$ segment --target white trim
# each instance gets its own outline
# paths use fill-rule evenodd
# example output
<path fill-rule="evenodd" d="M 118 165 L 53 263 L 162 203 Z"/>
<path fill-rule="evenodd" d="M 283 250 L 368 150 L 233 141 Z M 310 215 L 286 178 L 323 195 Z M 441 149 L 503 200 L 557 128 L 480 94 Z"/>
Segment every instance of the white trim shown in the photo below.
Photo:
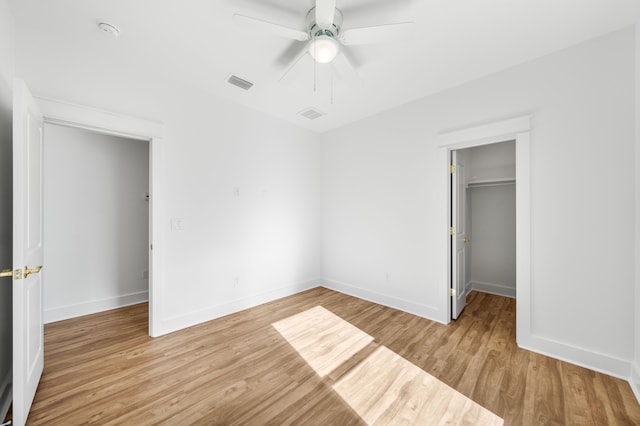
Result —
<path fill-rule="evenodd" d="M 531 212 L 530 189 L 530 132 L 516 134 L 516 257 L 516 339 L 519 345 L 525 345 L 532 332 L 531 327 Z"/>
<path fill-rule="evenodd" d="M 156 137 L 163 137 L 164 131 L 164 124 L 107 111 L 57 100 L 36 95 L 35 98 L 43 114 L 49 123 L 67 125 L 124 137 L 147 140 Z"/>
<path fill-rule="evenodd" d="M 469 293 L 473 290 L 472 285 L 473 284 L 472 281 L 468 281 L 465 286 L 465 293 L 468 298 Z"/>
<path fill-rule="evenodd" d="M 528 132 L 531 126 L 531 115 L 527 115 L 477 126 L 455 130 L 442 132 L 436 137 L 439 148 L 459 149 L 487 144 L 514 139 L 516 134 Z"/>
<path fill-rule="evenodd" d="M 640 256 L 640 20 L 635 25 L 635 129 L 635 166 L 634 170 L 635 178 L 635 257 L 635 303 L 634 316 L 635 362 L 632 367 L 630 382 L 632 388 L 639 403 L 640 403 L 640 260 L 638 260 Z"/>
<path fill-rule="evenodd" d="M 168 318 L 163 320 L 159 329 L 159 335 L 170 333 L 209 321 L 266 303 L 302 292 L 319 286 L 320 278 L 314 278 L 306 281 L 279 288 L 262 293 L 245 297 L 218 305 Z"/>
<path fill-rule="evenodd" d="M 631 373 L 629 381 L 631 387 L 633 392 L 634 392 L 635 396 L 640 404 L 640 366 L 634 362 L 631 366 Z"/>
<path fill-rule="evenodd" d="M 148 301 L 148 291 L 143 291 L 119 296 L 95 300 L 72 305 L 63 306 L 44 310 L 43 315 L 45 324 L 77 317 L 92 314 Z"/>
<path fill-rule="evenodd" d="M 164 147 L 163 138 L 155 137 L 150 141 L 149 160 L 149 169 L 150 173 L 149 180 L 150 207 L 149 228 L 149 242 L 150 246 L 149 257 L 149 333 L 150 337 L 160 337 L 162 307 L 164 303 L 164 295 L 163 291 L 164 277 L 163 269 L 164 265 L 165 224 L 169 222 L 164 215 L 165 210 L 164 185 Z"/>
<path fill-rule="evenodd" d="M 358 298 L 413 314 L 427 319 L 442 323 L 439 319 L 442 315 L 436 307 L 417 303 L 413 301 L 395 297 L 369 290 L 358 287 L 354 285 L 326 278 L 322 280 L 322 286 L 329 289 Z"/>
<path fill-rule="evenodd" d="M 513 298 L 516 298 L 516 288 L 498 284 L 472 281 L 468 284 L 470 284 L 472 290 L 502 296 Z"/>
<path fill-rule="evenodd" d="M 533 335 L 531 335 L 525 345 L 518 342 L 519 347 L 547 356 L 557 359 L 615 377 L 625 380 L 629 380 L 631 365 L 629 361 L 617 358 L 572 345 Z"/>
<path fill-rule="evenodd" d="M 12 385 L 11 381 L 12 375 L 12 370 L 10 367 L 0 383 L 0 420 L 3 420 L 6 416 L 11 405 L 12 401 Z"/>
<path fill-rule="evenodd" d="M 164 187 L 162 183 L 163 171 L 163 144 L 164 124 L 101 110 L 43 97 L 36 96 L 36 100 L 44 115 L 45 122 L 92 130 L 101 133 L 141 140 L 148 140 L 150 145 L 149 155 L 150 166 L 149 187 L 150 193 L 149 224 L 149 244 L 153 246 L 149 251 L 149 336 L 159 336 L 159 325 L 162 302 L 162 275 L 164 242 L 164 227 L 160 225 L 167 222 L 162 216 L 164 211 L 162 208 L 164 201 L 163 195 Z"/>
<path fill-rule="evenodd" d="M 449 160 L 451 151 L 515 139 L 516 151 L 516 212 L 517 216 L 516 225 L 516 291 L 517 295 L 516 308 L 516 335 L 517 341 L 520 346 L 527 343 L 531 334 L 530 305 L 530 236 L 530 142 L 531 114 L 509 119 L 457 130 L 443 132 L 438 135 L 437 141 L 442 153 L 443 168 L 446 174 L 446 222 L 443 226 L 443 237 L 446 238 L 447 256 L 448 261 L 444 275 L 447 279 L 441 290 L 441 305 L 447 314 L 445 318 L 446 323 L 450 322 L 451 312 L 449 287 L 451 279 L 450 274 L 451 253 L 449 230 L 450 205 Z"/>

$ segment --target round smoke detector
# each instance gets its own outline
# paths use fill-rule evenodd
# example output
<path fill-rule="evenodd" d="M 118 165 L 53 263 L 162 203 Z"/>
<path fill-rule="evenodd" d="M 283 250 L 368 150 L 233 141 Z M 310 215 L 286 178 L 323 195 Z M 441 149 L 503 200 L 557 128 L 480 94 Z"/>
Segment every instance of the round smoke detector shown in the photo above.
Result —
<path fill-rule="evenodd" d="M 118 37 L 120 30 L 117 26 L 111 23 L 106 22 L 102 21 L 98 21 L 97 24 L 98 27 L 102 33 L 113 37 Z"/>

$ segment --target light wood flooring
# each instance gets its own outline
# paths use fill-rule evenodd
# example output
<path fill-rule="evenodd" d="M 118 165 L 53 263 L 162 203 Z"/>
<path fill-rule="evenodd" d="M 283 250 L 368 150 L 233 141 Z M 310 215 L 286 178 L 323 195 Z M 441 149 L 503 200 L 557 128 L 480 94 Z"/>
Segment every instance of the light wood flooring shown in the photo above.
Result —
<path fill-rule="evenodd" d="M 298 425 L 427 424 L 448 421 L 452 424 L 489 424 L 501 417 L 505 425 L 554 424 L 605 425 L 640 425 L 640 408 L 627 382 L 518 348 L 515 343 L 515 300 L 473 291 L 460 319 L 447 326 L 322 288 L 312 290 L 154 339 L 147 336 L 147 304 L 142 304 L 47 325 L 45 329 L 45 370 L 28 419 L 30 425 L 77 425 L 86 424 L 137 425 L 158 424 L 169 425 L 294 424 Z M 436 415 L 436 407 L 423 405 L 435 398 L 453 410 Z M 467 415 L 454 415 L 466 409 Z"/>

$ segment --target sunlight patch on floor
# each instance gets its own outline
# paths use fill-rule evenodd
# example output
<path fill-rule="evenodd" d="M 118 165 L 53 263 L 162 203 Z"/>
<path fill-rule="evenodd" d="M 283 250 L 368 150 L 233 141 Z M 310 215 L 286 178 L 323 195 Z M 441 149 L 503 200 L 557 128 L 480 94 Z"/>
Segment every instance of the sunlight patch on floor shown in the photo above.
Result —
<path fill-rule="evenodd" d="M 334 389 L 362 418 L 368 424 L 417 424 L 426 425 L 434 424 L 503 425 L 503 420 L 494 414 L 385 347 L 381 346 L 334 384 Z"/>
<path fill-rule="evenodd" d="M 301 313 L 272 324 L 276 329 L 295 349 L 316 372 L 321 377 L 325 377 L 373 341 L 372 337 L 319 305 Z"/>
<path fill-rule="evenodd" d="M 504 420 L 384 346 L 379 346 L 334 382 L 333 388 L 341 397 L 367 424 L 450 425 L 502 425 Z M 318 306 L 273 324 L 276 329 L 315 371 L 324 378 L 344 364 L 373 342 L 373 338 L 324 308 Z"/>

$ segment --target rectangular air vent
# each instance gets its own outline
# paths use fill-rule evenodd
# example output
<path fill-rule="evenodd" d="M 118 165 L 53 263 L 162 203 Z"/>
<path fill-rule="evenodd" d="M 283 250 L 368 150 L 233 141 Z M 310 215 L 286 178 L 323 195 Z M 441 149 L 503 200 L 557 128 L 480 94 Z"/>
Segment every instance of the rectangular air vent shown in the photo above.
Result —
<path fill-rule="evenodd" d="M 249 90 L 254 84 L 248 81 L 236 76 L 232 74 L 228 76 L 227 81 L 229 83 L 245 90 Z"/>
<path fill-rule="evenodd" d="M 308 108 L 304 110 L 299 112 L 298 114 L 302 116 L 311 120 L 313 120 L 325 115 L 326 114 L 313 108 Z"/>

